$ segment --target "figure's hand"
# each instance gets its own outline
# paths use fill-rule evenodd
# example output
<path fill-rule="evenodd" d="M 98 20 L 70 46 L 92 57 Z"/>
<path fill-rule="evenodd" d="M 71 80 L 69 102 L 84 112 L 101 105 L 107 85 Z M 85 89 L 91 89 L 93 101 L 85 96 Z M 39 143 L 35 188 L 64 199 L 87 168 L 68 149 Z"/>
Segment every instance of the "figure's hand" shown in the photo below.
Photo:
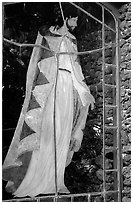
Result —
<path fill-rule="evenodd" d="M 95 109 L 94 108 L 95 99 L 94 98 L 90 93 L 85 93 L 86 97 L 85 95 L 87 102 L 87 103 L 90 107 L 91 104 L 91 110 Z"/>
<path fill-rule="evenodd" d="M 90 96 L 90 100 L 91 110 L 95 109 L 94 108 L 95 99 L 94 98 L 91 94 Z"/>

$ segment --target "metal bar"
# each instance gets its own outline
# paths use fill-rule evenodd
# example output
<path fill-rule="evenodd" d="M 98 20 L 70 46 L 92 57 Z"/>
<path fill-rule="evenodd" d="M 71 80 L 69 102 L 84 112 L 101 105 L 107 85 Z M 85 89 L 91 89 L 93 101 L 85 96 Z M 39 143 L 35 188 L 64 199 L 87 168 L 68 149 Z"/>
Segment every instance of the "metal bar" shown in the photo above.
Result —
<path fill-rule="evenodd" d="M 36 44 L 32 44 L 22 43 L 18 43 L 11 40 L 9 40 L 5 38 L 3 38 L 3 42 L 4 41 L 13 45 L 20 47 L 36 47 L 44 49 L 51 52 L 51 53 L 55 54 L 55 52 L 46 47 L 42 45 Z"/>
<path fill-rule="evenodd" d="M 57 151 L 56 146 L 57 148 L 56 137 L 56 105 L 57 91 L 57 87 L 58 75 L 59 61 L 59 57 L 57 54 L 56 56 L 57 69 L 56 74 L 55 84 L 54 95 L 54 112 L 53 116 L 54 132 L 54 155 L 55 171 L 55 192 L 56 190 L 55 194 L 56 198 L 58 195 L 58 188 L 57 173 Z"/>
<path fill-rule="evenodd" d="M 105 105 L 105 107 L 110 108 L 117 108 L 119 106 L 117 105 Z"/>
<path fill-rule="evenodd" d="M 107 169 L 104 171 L 109 172 L 115 172 L 119 170 L 117 169 Z"/>
<path fill-rule="evenodd" d="M 116 63 L 117 67 L 116 72 L 116 82 L 117 86 L 116 97 L 116 102 L 118 103 L 117 116 L 117 123 L 118 127 L 117 136 L 118 154 L 117 153 L 118 167 L 119 170 L 118 175 L 118 192 L 119 190 L 118 197 L 118 201 L 121 202 L 122 200 L 122 191 L 123 185 L 122 178 L 121 174 L 122 176 L 122 163 L 121 152 L 122 154 L 121 149 L 121 133 L 120 135 L 121 129 L 121 114 L 120 103 L 119 105 L 120 101 L 120 80 L 119 63 L 119 57 L 120 49 L 118 45 L 116 48 Z M 118 41 L 119 43 L 119 23 L 120 22 L 116 21 L 116 28 L 117 32 L 116 37 L 116 42 Z"/>
<path fill-rule="evenodd" d="M 20 198 L 16 199 L 18 198 L 7 200 L 3 200 L 3 202 L 14 202 L 18 201 L 17 202 L 25 201 L 29 201 L 33 200 L 31 201 L 38 199 L 38 200 L 41 199 L 52 198 L 57 200 L 57 197 L 53 195 L 49 195 L 51 196 L 40 196 L 33 198 Z M 89 194 L 87 193 L 73 194 L 66 195 L 62 195 L 58 196 L 61 198 L 65 198 L 67 197 L 68 199 L 70 196 L 73 201 L 74 197 L 88 196 L 91 197 L 89 196 L 103 195 L 104 192 L 90 192 Z M 118 190 L 113 190 L 115 191 L 111 190 L 113 191 L 107 191 L 106 194 L 111 193 L 118 193 Z"/>
<path fill-rule="evenodd" d="M 105 86 L 112 87 L 112 88 L 116 88 L 116 85 L 109 84 L 105 84 Z"/>
<path fill-rule="evenodd" d="M 8 129 L 3 129 L 3 131 L 11 131 L 16 129 L 14 128 L 6 128 Z"/>
<path fill-rule="evenodd" d="M 109 126 L 105 125 L 104 127 L 108 129 L 108 128 L 111 129 L 118 129 L 118 127 L 116 126 Z"/>
<path fill-rule="evenodd" d="M 71 202 L 74 202 L 74 197 L 72 195 L 71 200 Z"/>
<path fill-rule="evenodd" d="M 65 22 L 64 14 L 63 11 L 62 6 L 60 1 L 59 4 L 60 8 L 63 21 Z"/>
<path fill-rule="evenodd" d="M 108 10 L 107 5 L 104 1 L 104 3 L 102 2 L 98 3 L 100 2 L 95 2 L 99 5 L 102 6 L 103 5 L 106 11 L 107 10 L 113 17 L 115 22 L 116 20 L 116 16 L 113 14 L 113 11 L 112 12 L 109 8 Z M 114 6 L 113 9 L 111 9 L 114 10 Z M 116 8 L 115 11 L 114 12 L 116 12 Z M 106 5 L 105 6 L 105 4 L 106 4 Z"/>
<path fill-rule="evenodd" d="M 91 50 L 80 52 L 59 52 L 55 53 L 55 52 L 49 49 L 44 46 L 37 44 L 25 44 L 25 43 L 23 44 L 12 41 L 5 38 L 3 38 L 3 42 L 4 41 L 8 43 L 12 44 L 19 47 L 35 47 L 42 48 L 42 49 L 50 51 L 54 55 L 58 54 L 59 56 L 59 54 L 63 55 L 63 54 L 67 55 L 65 54 L 70 55 L 79 55 L 90 54 L 94 52 L 102 51 L 103 48 L 95 49 L 96 50 Z M 114 44 L 109 45 L 111 44 L 105 46 L 106 50 L 108 48 L 111 48 L 117 46 L 117 45 L 113 43 Z"/>
<path fill-rule="evenodd" d="M 106 188 L 106 184 L 105 182 L 106 180 L 105 175 L 106 177 L 105 172 L 105 84 L 104 86 L 105 82 L 105 77 L 104 79 L 105 71 L 104 73 L 105 69 L 104 71 L 105 63 L 105 49 L 102 50 L 102 80 L 103 96 L 103 190 L 104 194 L 103 195 L 104 199 L 104 203 L 106 200 L 105 196 Z M 102 48 L 104 48 L 105 44 L 104 25 L 104 8 L 102 5 Z"/>
<path fill-rule="evenodd" d="M 110 66 L 114 68 L 116 68 L 116 65 L 112 64 L 105 63 L 105 66 Z"/>
<path fill-rule="evenodd" d="M 111 152 L 116 151 L 118 150 L 118 147 L 111 147 L 109 148 L 105 147 L 105 152 L 107 153 L 113 151 Z"/>
<path fill-rule="evenodd" d="M 88 202 L 91 202 L 91 196 L 92 195 L 88 194 Z"/>
<path fill-rule="evenodd" d="M 102 24 L 102 21 L 101 21 L 95 17 L 85 10 L 79 6 L 72 2 L 68 2 L 80 10 L 84 13 L 87 14 L 87 15 L 101 24 Z M 116 31 L 104 23 L 108 29 L 109 29 L 116 33 Z M 101 4 L 100 6 L 102 7 Z"/>

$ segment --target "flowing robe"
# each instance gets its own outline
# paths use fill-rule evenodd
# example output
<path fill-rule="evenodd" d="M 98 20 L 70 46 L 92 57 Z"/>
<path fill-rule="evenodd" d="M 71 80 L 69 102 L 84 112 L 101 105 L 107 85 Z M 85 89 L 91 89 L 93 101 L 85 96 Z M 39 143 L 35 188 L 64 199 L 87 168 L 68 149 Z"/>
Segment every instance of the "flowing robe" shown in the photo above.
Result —
<path fill-rule="evenodd" d="M 26 96 L 14 136 L 5 160 L 3 166 L 3 179 L 8 181 L 6 188 L 8 192 L 12 192 L 14 196 L 21 197 L 29 196 L 32 197 L 43 194 L 55 193 L 56 188 L 55 183 L 55 155 L 56 157 L 57 182 L 58 192 L 66 188 L 64 184 L 64 177 L 65 167 L 70 164 L 74 152 L 78 151 L 81 145 L 86 118 L 90 104 L 93 106 L 94 100 L 93 96 L 91 95 L 88 87 L 83 81 L 84 79 L 81 68 L 75 55 L 62 54 L 57 57 L 52 51 L 57 52 L 71 52 L 78 51 L 75 42 L 76 39 L 71 34 L 65 35 L 56 34 L 48 31 L 44 37 L 38 33 L 36 44 L 40 44 L 50 49 L 46 50 L 36 47 L 33 50 L 27 74 Z"/>

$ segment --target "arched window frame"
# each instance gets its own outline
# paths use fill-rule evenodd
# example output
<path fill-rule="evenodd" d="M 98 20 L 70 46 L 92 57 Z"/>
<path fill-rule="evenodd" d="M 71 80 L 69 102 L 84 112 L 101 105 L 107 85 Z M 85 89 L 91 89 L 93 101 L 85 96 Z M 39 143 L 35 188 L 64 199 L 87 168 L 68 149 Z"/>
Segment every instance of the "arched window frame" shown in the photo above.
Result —
<path fill-rule="evenodd" d="M 118 152 L 117 156 L 118 174 L 118 191 L 117 189 L 118 195 L 118 200 L 120 203 L 121 199 L 122 185 L 121 173 L 122 168 L 121 159 L 121 151 L 120 132 L 121 127 L 120 118 L 120 85 L 119 66 L 119 52 L 120 54 L 119 47 L 119 16 L 118 12 L 114 7 L 109 4 L 111 3 L 98 3 L 102 8 L 102 14 L 103 14 L 105 9 L 113 15 L 116 25 L 116 85 L 117 89 L 116 93 L 117 111 L 117 137 L 118 145 L 117 143 Z M 104 200 L 105 202 L 106 200 L 105 195 L 106 197 L 105 185 L 104 188 L 103 192 L 98 192 L 81 194 L 69 195 L 59 195 L 53 196 L 53 201 L 57 201 L 60 198 L 67 197 L 71 197 L 71 202 L 72 202 L 74 197 L 81 196 L 88 196 L 88 201 L 91 201 L 91 196 L 100 194 L 99 195 L 103 194 Z M 104 47 L 104 24 L 103 22 L 102 25 L 102 39 L 103 43 L 102 48 Z M 105 166 L 104 156 L 105 154 L 105 149 L 103 149 L 103 169 Z M 105 105 L 103 102 L 103 115 L 105 115 Z M 103 58 L 103 79 L 104 79 L 104 60 Z M 105 49 L 102 50 L 103 57 L 104 59 Z M 39 198 L 36 198 L 36 201 L 40 201 L 41 198 L 37 197 Z M 105 86 L 104 80 L 103 81 L 103 93 L 104 91 L 104 84 Z M 103 134 L 104 136 L 105 127 L 103 127 Z M 104 139 L 106 138 L 103 138 L 103 146 L 105 146 Z M 103 15 L 102 20 L 104 23 L 104 15 Z M 104 181 L 105 179 L 105 171 L 104 173 Z M 17 199 L 18 201 L 23 199 Z M 104 121 L 103 122 L 104 124 Z"/>

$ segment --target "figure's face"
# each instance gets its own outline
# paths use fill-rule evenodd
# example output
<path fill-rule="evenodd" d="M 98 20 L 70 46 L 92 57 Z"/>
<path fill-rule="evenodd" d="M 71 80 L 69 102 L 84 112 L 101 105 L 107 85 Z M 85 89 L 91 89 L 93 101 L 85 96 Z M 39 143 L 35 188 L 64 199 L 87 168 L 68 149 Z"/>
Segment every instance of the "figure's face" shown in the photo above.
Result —
<path fill-rule="evenodd" d="M 70 29 L 72 30 L 76 29 L 74 28 L 77 27 L 77 23 L 78 17 L 71 17 L 73 18 L 69 18 L 67 21 L 67 23 Z"/>

